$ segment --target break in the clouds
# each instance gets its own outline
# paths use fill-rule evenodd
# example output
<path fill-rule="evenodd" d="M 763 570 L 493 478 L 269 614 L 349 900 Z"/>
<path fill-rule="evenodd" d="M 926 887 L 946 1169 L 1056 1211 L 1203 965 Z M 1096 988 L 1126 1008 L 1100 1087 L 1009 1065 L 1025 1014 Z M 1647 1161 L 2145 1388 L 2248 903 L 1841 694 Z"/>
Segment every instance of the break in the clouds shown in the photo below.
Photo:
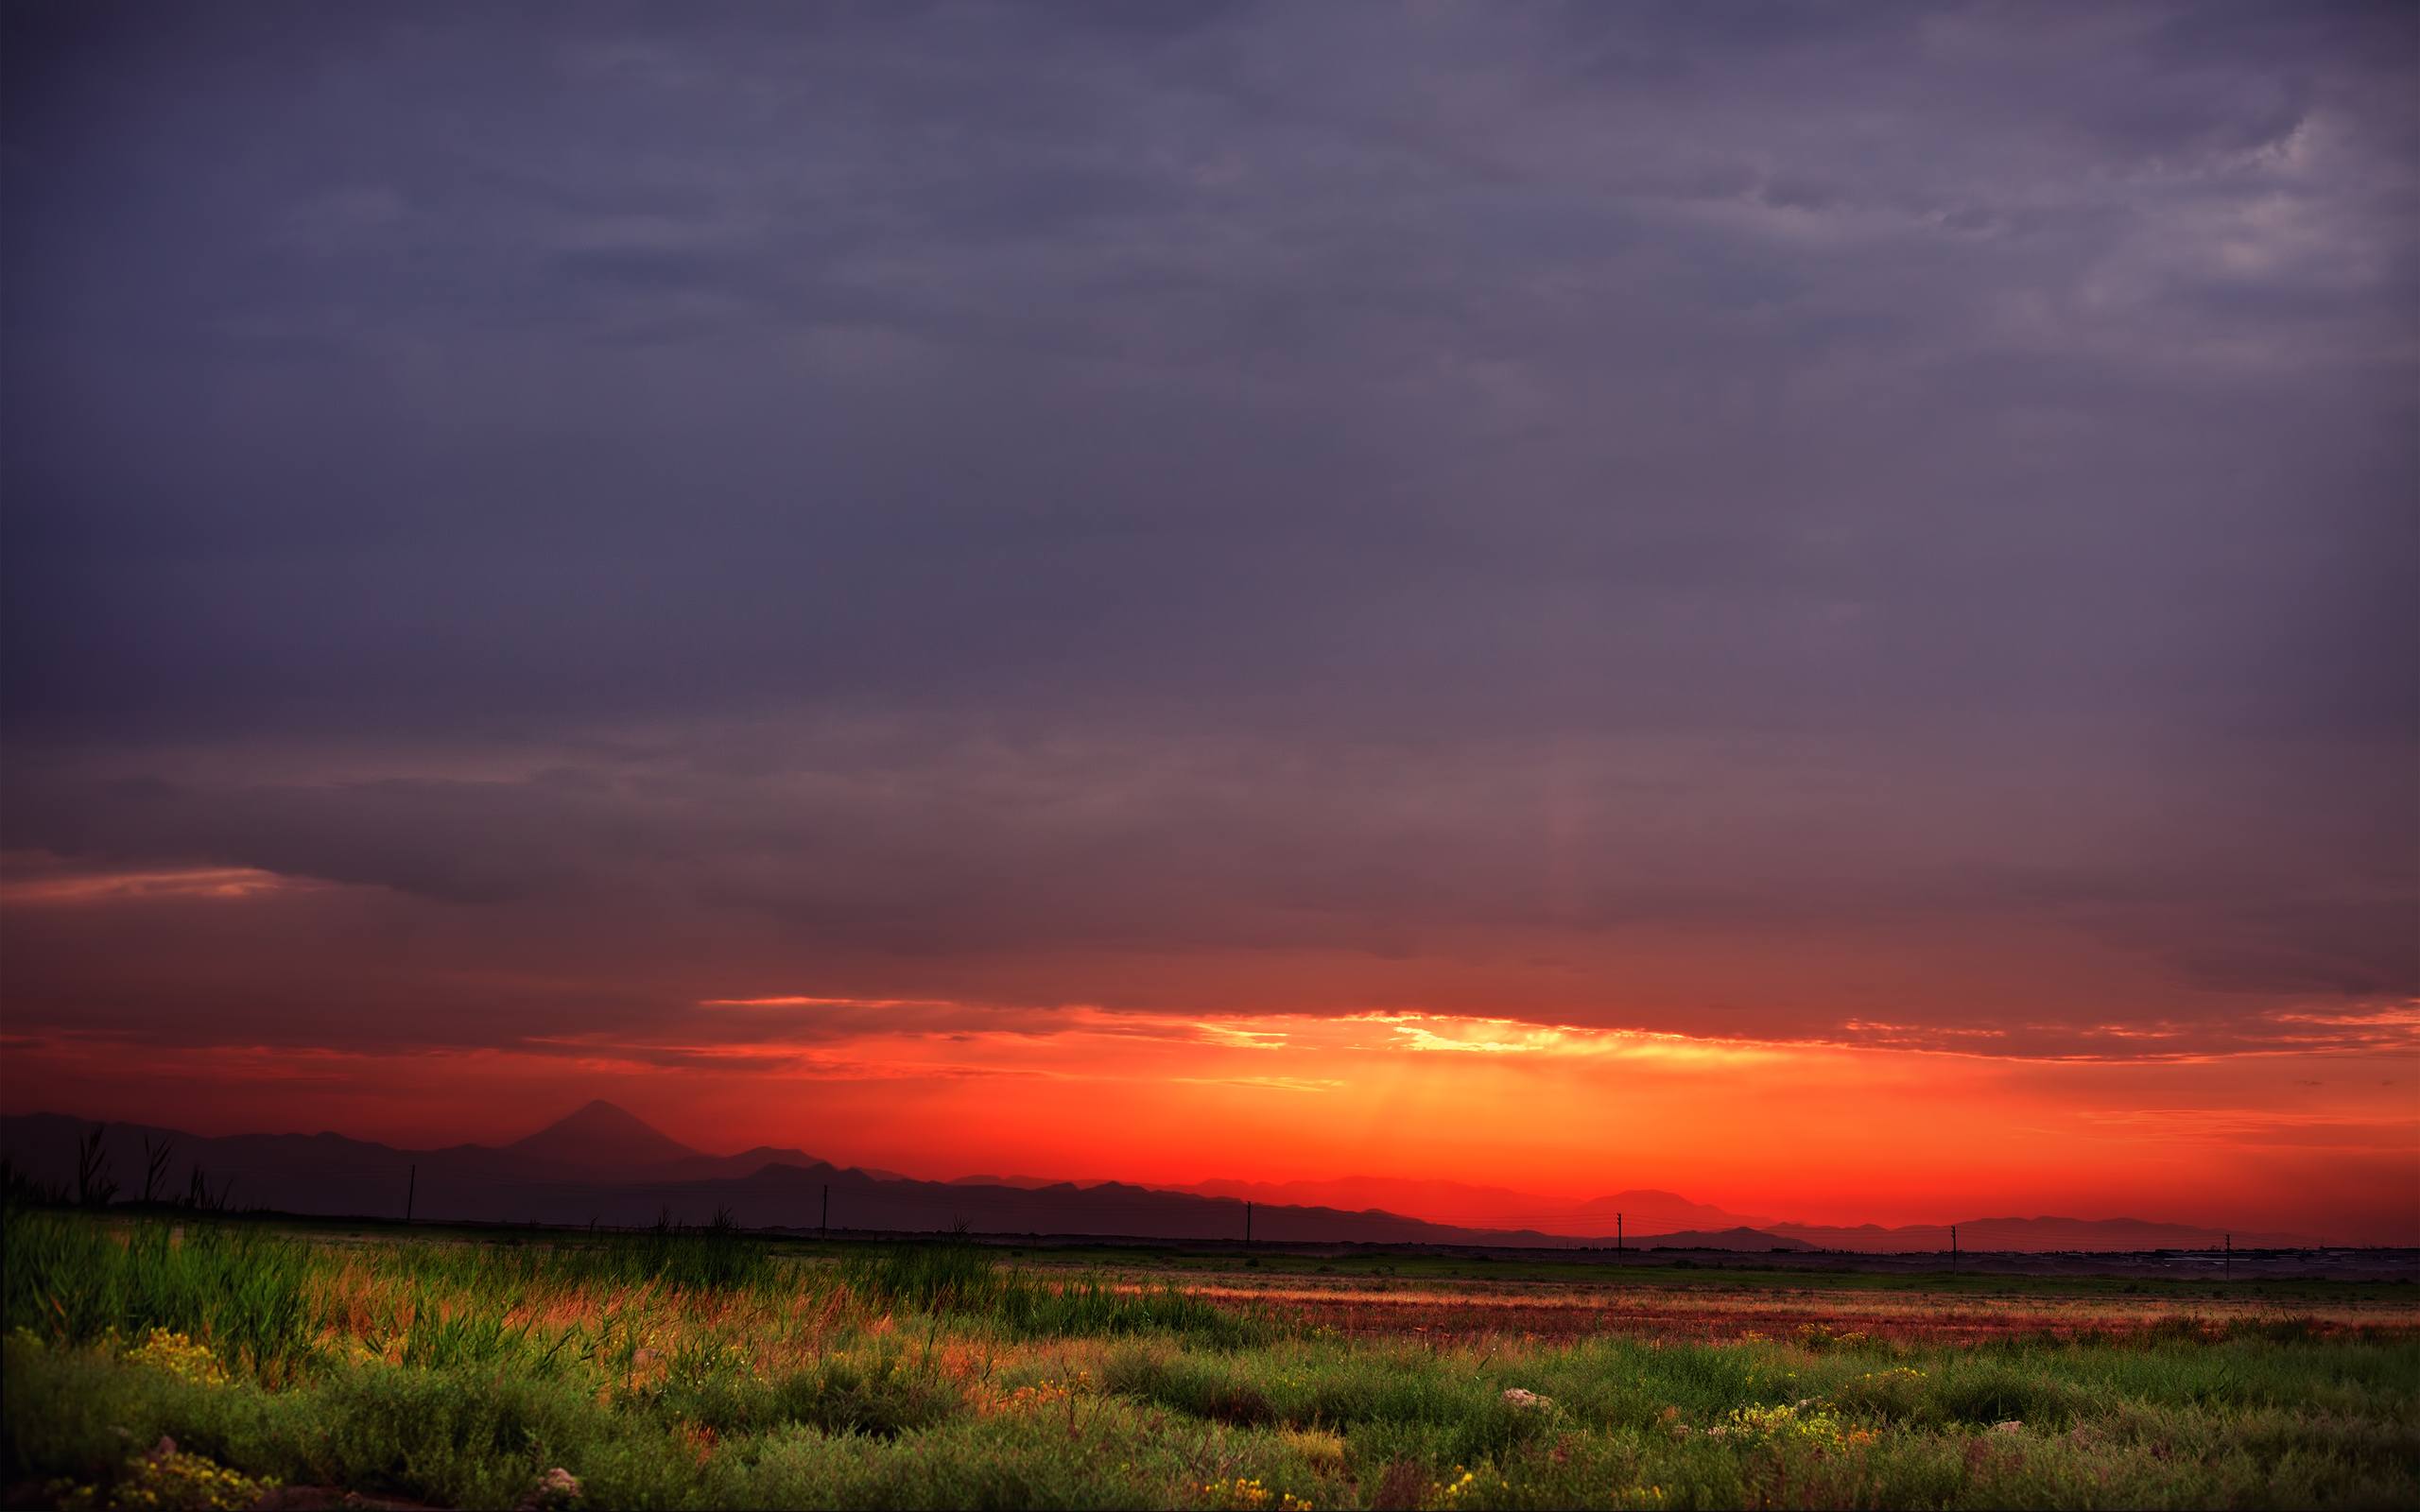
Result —
<path fill-rule="evenodd" d="M 2110 1058 L 2408 1047 L 2420 909 L 2420 17 L 2405 7 L 184 7 L 22 4 L 5 20 L 5 777 L 11 1029 L 336 1051 L 744 1039 L 705 1000 L 911 999 L 1023 1027 L 1057 1005 L 1141 1016 L 1441 1010 L 1575 1028 Z"/>

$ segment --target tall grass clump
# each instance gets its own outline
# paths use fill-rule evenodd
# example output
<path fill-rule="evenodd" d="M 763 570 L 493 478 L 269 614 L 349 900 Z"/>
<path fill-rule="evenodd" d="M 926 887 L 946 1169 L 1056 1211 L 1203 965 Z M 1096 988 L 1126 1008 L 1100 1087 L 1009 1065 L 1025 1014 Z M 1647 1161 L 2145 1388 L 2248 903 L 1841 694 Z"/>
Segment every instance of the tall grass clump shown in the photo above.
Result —
<path fill-rule="evenodd" d="M 762 1286 L 771 1279 L 773 1265 L 767 1248 L 743 1231 L 728 1211 L 717 1211 L 711 1224 L 686 1227 L 661 1216 L 654 1228 L 635 1235 L 620 1236 L 596 1248 L 552 1250 L 542 1263 L 545 1280 L 582 1282 L 633 1283 L 653 1280 L 683 1291 L 735 1290 Z"/>
<path fill-rule="evenodd" d="M 988 1322 L 1014 1338 L 1164 1333 L 1223 1349 L 1266 1341 L 1275 1330 L 1262 1317 L 1225 1311 L 1185 1292 L 1173 1280 L 1147 1289 L 1119 1288 L 1095 1276 L 1051 1284 L 1020 1268 L 999 1265 L 987 1248 L 959 1233 L 941 1241 L 887 1246 L 844 1258 L 840 1274 L 852 1292 L 877 1303 Z"/>
<path fill-rule="evenodd" d="M 937 1313 L 977 1314 L 993 1312 L 1006 1289 L 1005 1278 L 990 1252 L 967 1237 L 962 1229 L 945 1239 L 924 1243 L 885 1246 L 849 1254 L 841 1260 L 841 1276 L 852 1291 L 871 1301 Z"/>
<path fill-rule="evenodd" d="M 773 1280 L 777 1267 L 766 1246 L 741 1229 L 726 1211 L 707 1225 L 688 1226 L 661 1217 L 653 1228 L 634 1232 L 605 1232 L 579 1241 L 411 1246 L 394 1251 L 386 1260 L 423 1284 L 512 1295 L 542 1287 L 610 1289 L 657 1283 L 675 1291 L 730 1291 L 763 1287 Z"/>
<path fill-rule="evenodd" d="M 310 1262 L 306 1246 L 265 1235 L 199 1224 L 178 1228 L 147 1220 L 113 1226 L 68 1213 L 30 1212 L 11 1208 L 0 1221 L 6 1252 L 0 1303 L 8 1331 L 22 1329 L 60 1343 L 79 1344 L 116 1334 L 134 1336 L 158 1328 L 205 1341 L 223 1357 L 263 1367 L 288 1366 L 307 1353 L 312 1339 L 306 1291 Z"/>
<path fill-rule="evenodd" d="M 1085 1278 L 1053 1286 L 1038 1282 L 1023 1272 L 1009 1272 L 990 1311 L 1011 1333 L 1024 1336 L 1166 1334 L 1214 1348 L 1231 1349 L 1270 1340 L 1278 1331 L 1262 1316 L 1225 1310 L 1187 1293 L 1172 1280 L 1152 1287 L 1131 1290 L 1117 1288 L 1097 1278 Z"/>

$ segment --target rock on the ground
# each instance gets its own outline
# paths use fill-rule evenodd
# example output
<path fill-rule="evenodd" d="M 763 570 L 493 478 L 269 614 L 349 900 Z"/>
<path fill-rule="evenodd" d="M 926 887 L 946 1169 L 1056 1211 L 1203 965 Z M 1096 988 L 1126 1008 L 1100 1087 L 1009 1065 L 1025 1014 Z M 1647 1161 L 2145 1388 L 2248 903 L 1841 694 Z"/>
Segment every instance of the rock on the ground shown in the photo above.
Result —
<path fill-rule="evenodd" d="M 515 1512 L 545 1512 L 549 1509 L 564 1508 L 579 1501 L 582 1493 L 580 1484 L 577 1477 L 563 1468 L 557 1467 L 547 1470 L 533 1489 L 516 1507 Z"/>

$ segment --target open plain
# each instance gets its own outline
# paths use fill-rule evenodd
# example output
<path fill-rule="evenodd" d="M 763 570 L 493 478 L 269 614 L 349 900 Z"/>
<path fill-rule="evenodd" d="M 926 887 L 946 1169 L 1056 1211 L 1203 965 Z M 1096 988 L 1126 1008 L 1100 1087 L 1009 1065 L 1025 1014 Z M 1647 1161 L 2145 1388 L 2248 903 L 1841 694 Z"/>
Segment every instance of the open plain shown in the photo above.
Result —
<path fill-rule="evenodd" d="M 2410 1279 L 1995 1274 L 1984 1257 L 1951 1271 L 1784 1268 L 1658 1254 L 1590 1263 L 1417 1253 L 1201 1253 L 1098 1246 L 770 1238 L 727 1229 L 623 1233 L 372 1228 L 25 1211 L 8 1216 L 5 1480 L 12 1503 L 72 1506 L 1152 1506 L 1189 1507 L 2400 1505 L 2420 1499 L 2420 1305 Z"/>

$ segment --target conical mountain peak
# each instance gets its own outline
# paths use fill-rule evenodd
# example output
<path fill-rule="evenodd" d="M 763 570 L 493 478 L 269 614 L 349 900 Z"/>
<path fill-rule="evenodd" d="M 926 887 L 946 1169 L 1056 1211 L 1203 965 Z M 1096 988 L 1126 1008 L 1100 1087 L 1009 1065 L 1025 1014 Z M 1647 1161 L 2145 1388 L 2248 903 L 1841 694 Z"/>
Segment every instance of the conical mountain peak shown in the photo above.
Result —
<path fill-rule="evenodd" d="M 598 1098 L 535 1133 L 505 1147 L 517 1155 L 552 1165 L 605 1173 L 664 1165 L 695 1158 L 698 1154 L 618 1106 Z"/>

